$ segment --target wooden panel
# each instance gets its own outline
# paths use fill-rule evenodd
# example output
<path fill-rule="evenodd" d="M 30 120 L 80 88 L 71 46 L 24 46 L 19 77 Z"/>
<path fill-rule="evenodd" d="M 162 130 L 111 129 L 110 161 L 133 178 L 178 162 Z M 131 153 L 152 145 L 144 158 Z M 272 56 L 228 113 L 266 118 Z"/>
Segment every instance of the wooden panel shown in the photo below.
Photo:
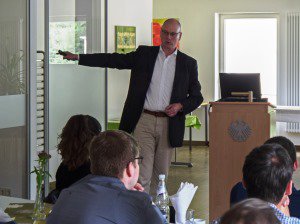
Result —
<path fill-rule="evenodd" d="M 230 191 L 233 186 L 242 179 L 242 168 L 245 157 L 253 148 L 262 144 L 270 137 L 270 116 L 268 113 L 268 104 L 246 103 L 221 103 L 219 104 L 213 104 L 210 114 L 210 144 L 209 167 L 209 182 L 210 220 L 220 217 L 225 211 L 229 209 L 230 201 Z M 231 123 L 238 120 L 243 121 L 251 128 L 251 134 L 247 140 L 243 142 L 240 142 L 233 140 L 228 131 Z"/>

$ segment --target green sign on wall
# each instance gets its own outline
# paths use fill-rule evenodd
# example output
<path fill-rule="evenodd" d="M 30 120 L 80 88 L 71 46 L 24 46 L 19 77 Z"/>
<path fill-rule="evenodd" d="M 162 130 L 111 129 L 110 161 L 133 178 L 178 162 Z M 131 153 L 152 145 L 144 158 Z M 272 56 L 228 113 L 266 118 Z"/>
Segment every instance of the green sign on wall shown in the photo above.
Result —
<path fill-rule="evenodd" d="M 115 51 L 118 53 L 128 53 L 135 50 L 136 48 L 136 27 L 130 26 L 115 26 Z"/>

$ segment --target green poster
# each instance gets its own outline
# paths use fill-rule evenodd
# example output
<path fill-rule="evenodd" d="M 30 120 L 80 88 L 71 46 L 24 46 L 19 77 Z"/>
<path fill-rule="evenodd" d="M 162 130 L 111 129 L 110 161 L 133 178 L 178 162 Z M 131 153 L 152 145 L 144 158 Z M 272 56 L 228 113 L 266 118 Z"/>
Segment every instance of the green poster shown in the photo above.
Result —
<path fill-rule="evenodd" d="M 136 27 L 130 26 L 115 26 L 115 46 L 116 44 L 115 51 L 118 53 L 128 53 L 135 50 L 136 48 Z"/>

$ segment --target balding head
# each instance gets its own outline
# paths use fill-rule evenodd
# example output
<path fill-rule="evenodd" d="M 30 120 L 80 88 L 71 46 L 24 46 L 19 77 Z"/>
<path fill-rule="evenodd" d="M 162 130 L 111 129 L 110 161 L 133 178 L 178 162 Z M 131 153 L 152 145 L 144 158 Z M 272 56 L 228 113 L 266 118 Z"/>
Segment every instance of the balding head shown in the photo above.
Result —
<path fill-rule="evenodd" d="M 167 56 L 173 53 L 176 49 L 178 45 L 181 38 L 182 33 L 181 32 L 181 25 L 177 19 L 171 18 L 172 19 L 167 19 L 164 23 L 162 27 L 160 35 L 161 39 L 161 46 L 166 56 Z"/>
<path fill-rule="evenodd" d="M 164 22 L 162 27 L 165 27 L 167 25 L 174 25 L 178 26 L 180 32 L 181 30 L 181 25 L 179 21 L 177 19 L 173 18 L 170 18 L 168 19 Z"/>

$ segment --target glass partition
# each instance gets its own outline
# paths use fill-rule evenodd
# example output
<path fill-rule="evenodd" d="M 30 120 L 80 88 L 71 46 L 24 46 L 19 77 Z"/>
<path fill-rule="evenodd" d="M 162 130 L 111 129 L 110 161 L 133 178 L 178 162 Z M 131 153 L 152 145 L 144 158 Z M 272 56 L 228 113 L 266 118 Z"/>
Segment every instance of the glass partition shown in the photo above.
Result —
<path fill-rule="evenodd" d="M 102 31 L 104 24 L 103 15 L 104 9 L 102 0 L 89 0 L 85 1 L 75 0 L 61 1 L 57 0 L 49 1 L 49 100 L 49 150 L 52 156 L 50 161 L 49 168 L 52 178 L 49 182 L 54 182 L 56 170 L 61 162 L 60 156 L 57 152 L 57 145 L 60 139 L 58 137 L 67 121 L 72 115 L 79 114 L 83 114 L 90 115 L 98 119 L 104 130 L 105 124 L 105 105 L 106 95 L 105 69 L 80 66 L 76 62 L 63 60 L 62 57 L 56 54 L 58 50 L 67 51 L 78 53 L 89 53 L 104 52 L 104 34 Z M 55 186 L 52 183 L 50 190 Z"/>
<path fill-rule="evenodd" d="M 1 166 L 0 173 L 0 195 L 19 197 L 27 197 L 27 182 L 28 178 L 27 171 L 27 140 L 26 103 L 26 90 L 27 88 L 26 81 L 28 77 L 27 72 L 27 29 L 27 1 L 11 0 L 1 0 L 0 3 L 0 89 L 0 162 Z"/>

